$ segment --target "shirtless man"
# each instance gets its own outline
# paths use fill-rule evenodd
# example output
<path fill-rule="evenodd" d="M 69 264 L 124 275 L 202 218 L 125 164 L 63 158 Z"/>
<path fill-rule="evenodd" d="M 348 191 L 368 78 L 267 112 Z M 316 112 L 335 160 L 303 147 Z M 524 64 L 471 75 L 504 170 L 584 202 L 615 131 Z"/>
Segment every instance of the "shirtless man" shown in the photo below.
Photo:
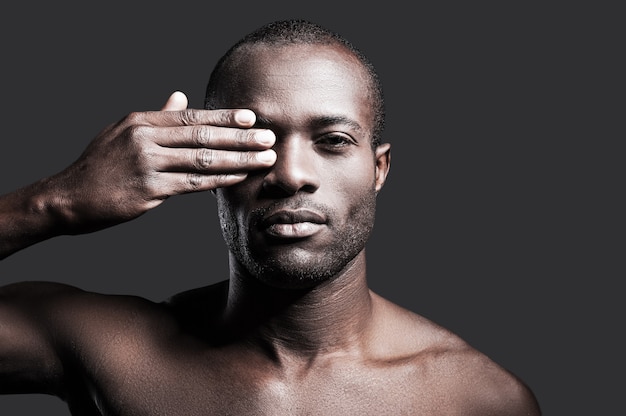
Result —
<path fill-rule="evenodd" d="M 136 297 L 98 294 L 60 284 L 37 282 L 16 283 L 0 288 L 0 391 L 6 393 L 49 393 L 63 398 L 74 415 L 480 415 L 533 416 L 541 414 L 535 396 L 523 382 L 446 329 L 377 295 L 368 289 L 365 246 L 374 223 L 376 200 L 390 169 L 390 145 L 381 141 L 384 124 L 383 100 L 378 79 L 365 57 L 344 40 L 306 21 L 272 23 L 238 42 L 217 65 L 208 83 L 205 110 L 188 109 L 185 95 L 174 93 L 161 111 L 132 113 L 97 136 L 77 161 L 62 172 L 0 198 L 0 255 L 4 257 L 52 236 L 89 232 L 131 220 L 176 194 L 210 190 L 215 193 L 222 232 L 229 251 L 229 277 L 223 282 L 181 293 L 159 303 Z"/>

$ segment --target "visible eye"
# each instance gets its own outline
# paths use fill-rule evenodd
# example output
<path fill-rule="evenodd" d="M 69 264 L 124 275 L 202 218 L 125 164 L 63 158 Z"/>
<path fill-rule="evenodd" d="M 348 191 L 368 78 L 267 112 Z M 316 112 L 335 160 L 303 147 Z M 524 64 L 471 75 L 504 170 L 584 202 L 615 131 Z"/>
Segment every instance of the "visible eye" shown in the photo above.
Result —
<path fill-rule="evenodd" d="M 338 134 L 335 133 L 331 134 L 327 134 L 320 137 L 316 142 L 316 144 L 321 146 L 330 151 L 339 151 L 351 145 L 355 145 L 355 141 L 350 137 L 346 135 Z"/>

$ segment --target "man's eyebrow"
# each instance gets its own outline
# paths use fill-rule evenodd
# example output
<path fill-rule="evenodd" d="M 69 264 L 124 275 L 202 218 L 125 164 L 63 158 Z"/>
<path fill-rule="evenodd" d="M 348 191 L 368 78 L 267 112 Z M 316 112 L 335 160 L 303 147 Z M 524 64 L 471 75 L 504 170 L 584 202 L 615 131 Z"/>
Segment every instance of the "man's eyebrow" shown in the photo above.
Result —
<path fill-rule="evenodd" d="M 312 118 L 309 124 L 310 127 L 315 128 L 322 128 L 337 125 L 342 125 L 350 127 L 350 128 L 359 132 L 363 130 L 362 126 L 354 120 L 348 117 L 340 115 L 334 115 L 332 116 L 321 116 Z M 257 115 L 256 120 L 255 127 L 260 128 L 267 128 L 269 129 L 276 124 L 270 119 L 259 115 Z"/>
<path fill-rule="evenodd" d="M 358 131 L 362 131 L 361 125 L 354 120 L 345 116 L 339 115 L 333 116 L 325 116 L 317 117 L 312 120 L 311 125 L 318 128 L 326 127 L 336 125 L 342 125 L 347 126 L 354 130 Z"/>

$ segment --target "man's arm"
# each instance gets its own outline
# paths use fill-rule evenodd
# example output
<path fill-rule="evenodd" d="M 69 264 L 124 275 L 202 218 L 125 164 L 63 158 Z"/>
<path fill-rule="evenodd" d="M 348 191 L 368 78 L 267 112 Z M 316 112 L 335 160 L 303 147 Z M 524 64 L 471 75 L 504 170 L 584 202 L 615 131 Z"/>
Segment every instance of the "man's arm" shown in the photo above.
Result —
<path fill-rule="evenodd" d="M 79 158 L 63 171 L 0 197 L 0 260 L 35 243 L 60 235 L 88 233 L 130 220 L 161 204 L 168 197 L 179 194 L 209 190 L 234 184 L 244 179 L 248 171 L 272 166 L 276 154 L 271 150 L 276 136 L 268 130 L 252 129 L 256 118 L 250 110 L 203 110 L 187 109 L 187 97 L 179 92 L 175 92 L 160 111 L 137 112 L 129 114 L 120 121 L 104 129 L 88 146 Z"/>
<path fill-rule="evenodd" d="M 78 290 L 64 285 L 49 283 L 17 283 L 0 288 L 0 394 L 27 393 L 38 393 L 59 394 L 62 383 L 64 367 L 61 362 L 58 346 L 58 335 L 55 326 L 50 324 L 55 320 L 52 311 L 55 303 Z"/>

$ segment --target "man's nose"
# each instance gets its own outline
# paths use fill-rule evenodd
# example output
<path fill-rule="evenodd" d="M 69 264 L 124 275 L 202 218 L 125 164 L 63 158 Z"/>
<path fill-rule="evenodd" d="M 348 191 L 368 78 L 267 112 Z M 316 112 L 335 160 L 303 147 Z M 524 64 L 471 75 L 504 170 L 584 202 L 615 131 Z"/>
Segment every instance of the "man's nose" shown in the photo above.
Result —
<path fill-rule="evenodd" d="M 266 175 L 263 184 L 264 190 L 268 192 L 292 195 L 298 192 L 314 192 L 319 186 L 319 181 L 318 170 L 316 166 L 317 160 L 313 142 L 297 137 L 291 138 L 280 138 L 274 147 L 277 154 L 277 160 Z"/>

